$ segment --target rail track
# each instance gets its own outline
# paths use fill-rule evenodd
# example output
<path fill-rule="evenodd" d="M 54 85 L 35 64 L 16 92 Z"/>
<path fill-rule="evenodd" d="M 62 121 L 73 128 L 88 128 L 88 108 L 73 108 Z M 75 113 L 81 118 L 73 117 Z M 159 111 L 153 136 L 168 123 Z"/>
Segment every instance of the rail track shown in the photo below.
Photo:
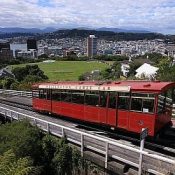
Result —
<path fill-rule="evenodd" d="M 94 135 L 106 136 L 112 139 L 119 140 L 123 139 L 123 141 L 127 141 L 136 146 L 139 146 L 140 140 L 138 136 L 138 135 L 126 133 L 121 131 L 115 131 L 111 130 L 108 128 L 101 128 L 101 126 L 90 124 L 86 125 L 88 124 L 84 123 L 67 118 L 61 118 L 61 120 L 66 121 L 72 122 L 75 124 L 77 128 L 86 130 L 87 131 L 96 134 Z M 175 128 L 171 128 L 170 131 L 171 135 L 165 135 L 164 138 L 157 140 L 156 141 L 149 138 L 146 140 L 145 144 L 145 148 L 149 149 L 150 150 L 164 154 L 168 156 L 170 156 L 175 157 Z M 28 104 L 24 104 L 21 102 L 16 102 L 4 98 L 3 100 L 1 97 L 0 102 L 1 103 L 14 107 L 27 110 L 29 111 L 33 111 L 32 107 L 33 106 Z M 56 119 L 58 117 L 56 116 L 52 115 L 50 116 Z"/>

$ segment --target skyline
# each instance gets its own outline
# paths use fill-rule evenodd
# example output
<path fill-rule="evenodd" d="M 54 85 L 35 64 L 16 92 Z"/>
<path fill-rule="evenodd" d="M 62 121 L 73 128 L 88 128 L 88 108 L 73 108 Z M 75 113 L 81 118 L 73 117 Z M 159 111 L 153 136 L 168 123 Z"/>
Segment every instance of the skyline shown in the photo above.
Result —
<path fill-rule="evenodd" d="M 60 28 L 72 28 L 85 27 L 94 28 L 107 27 L 127 29 L 145 30 L 167 34 L 175 34 L 175 2 L 172 0 L 136 0 L 138 1 L 128 0 L 124 1 L 120 0 L 95 0 L 88 2 L 84 0 L 75 0 L 77 1 L 69 0 L 7 0 L 1 0 L 0 13 L 0 17 L 1 23 L 0 27 L 12 27 L 35 28 L 45 28 L 49 27 Z"/>

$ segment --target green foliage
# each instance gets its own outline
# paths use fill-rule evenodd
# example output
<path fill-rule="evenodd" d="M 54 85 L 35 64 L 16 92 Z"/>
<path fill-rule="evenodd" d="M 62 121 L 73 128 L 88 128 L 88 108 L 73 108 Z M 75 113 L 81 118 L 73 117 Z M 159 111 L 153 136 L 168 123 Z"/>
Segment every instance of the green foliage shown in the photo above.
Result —
<path fill-rule="evenodd" d="M 9 175 L 33 175 L 37 174 L 48 175 L 76 175 L 84 173 L 84 171 L 88 173 L 89 170 L 92 170 L 89 163 L 82 159 L 81 155 L 77 149 L 72 149 L 67 143 L 66 138 L 58 139 L 55 137 L 48 134 L 46 135 L 42 134 L 39 129 L 33 126 L 27 121 L 16 122 L 8 123 L 1 125 L 0 130 L 0 155 L 5 154 L 2 156 L 0 156 L 0 174 Z M 93 171 L 97 172 L 96 167 Z M 8 151 L 12 149 L 14 151 Z"/>
<path fill-rule="evenodd" d="M 53 164 L 57 174 L 63 175 L 65 174 L 69 175 L 73 173 L 71 173 L 72 171 L 72 150 L 67 144 L 63 144 L 60 148 L 58 152 L 55 155 L 53 160 Z"/>
<path fill-rule="evenodd" d="M 11 78 L 5 78 L 1 80 L 3 90 L 4 89 L 10 89 L 11 85 L 16 82 L 15 79 Z"/>
<path fill-rule="evenodd" d="M 127 56 L 113 55 L 101 55 L 99 56 L 95 56 L 94 59 L 106 61 L 121 61 L 128 60 L 128 57 Z"/>
<path fill-rule="evenodd" d="M 16 78 L 19 82 L 25 80 L 26 77 L 28 76 L 34 76 L 34 77 L 32 77 L 32 82 L 34 79 L 35 76 L 35 78 L 35 80 L 37 76 L 39 81 L 40 80 L 44 79 L 45 80 L 49 78 L 45 75 L 44 76 L 44 72 L 41 70 L 40 69 L 38 66 L 39 65 L 27 65 L 24 67 L 17 67 L 12 70 L 12 71 L 14 74 Z M 30 78 L 31 80 L 31 77 Z"/>
<path fill-rule="evenodd" d="M 133 61 L 130 65 L 129 74 L 128 72 L 128 77 L 133 77 L 135 75 L 136 71 L 144 62 L 141 60 L 137 60 L 137 59 Z"/>
<path fill-rule="evenodd" d="M 15 154 L 18 158 L 23 157 L 30 156 L 35 162 L 33 163 L 39 163 L 42 155 L 41 142 L 42 134 L 39 129 L 30 125 L 31 124 L 26 121 L 22 121 L 24 122 L 15 122 L 8 124 L 2 125 L 0 128 L 0 154 L 4 153 L 4 152 L 10 150 L 8 149 L 13 149 L 13 150 Z"/>
<path fill-rule="evenodd" d="M 101 72 L 101 79 L 104 80 L 115 80 L 119 79 L 122 73 L 121 72 L 121 64 L 117 62 L 114 62 L 112 66 L 109 68 L 108 68 Z"/>
<path fill-rule="evenodd" d="M 158 65 L 159 69 L 158 71 L 157 78 L 162 81 L 170 81 L 174 82 L 175 80 L 175 65 L 173 66 L 171 66 L 171 60 L 169 59 L 162 59 Z"/>
<path fill-rule="evenodd" d="M 38 167 L 34 167 L 33 164 L 32 160 L 28 157 L 20 158 L 18 160 L 12 150 L 10 150 L 6 152 L 1 156 L 0 157 L 0 174 L 3 175 L 35 175 L 39 175 L 40 173 L 40 168 Z"/>

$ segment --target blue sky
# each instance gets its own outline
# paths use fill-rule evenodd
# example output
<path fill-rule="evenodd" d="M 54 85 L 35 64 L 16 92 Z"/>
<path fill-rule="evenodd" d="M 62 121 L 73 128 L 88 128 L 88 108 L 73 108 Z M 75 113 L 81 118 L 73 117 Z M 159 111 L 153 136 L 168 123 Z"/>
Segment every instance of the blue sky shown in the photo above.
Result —
<path fill-rule="evenodd" d="M 98 28 L 101 27 L 111 27 L 129 29 L 144 29 L 164 33 L 175 34 L 175 0 L 0 0 L 1 4 L 0 9 L 0 27 L 25 27 L 30 28 L 34 27 L 41 28 L 49 27 L 62 28 L 67 27 L 65 28 L 84 27 Z"/>

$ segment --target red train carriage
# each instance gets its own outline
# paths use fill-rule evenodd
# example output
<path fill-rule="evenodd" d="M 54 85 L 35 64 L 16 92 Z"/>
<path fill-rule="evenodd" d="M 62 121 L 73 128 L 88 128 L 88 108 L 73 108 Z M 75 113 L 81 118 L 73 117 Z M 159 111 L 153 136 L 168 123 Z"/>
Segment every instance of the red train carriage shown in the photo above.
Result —
<path fill-rule="evenodd" d="M 47 112 L 64 116 L 79 120 L 103 125 L 108 126 L 119 129 L 123 129 L 127 131 L 136 133 L 140 133 L 142 128 L 149 128 L 149 136 L 154 136 L 160 131 L 167 126 L 171 125 L 172 103 L 173 96 L 174 92 L 175 83 L 167 82 L 159 82 L 137 81 L 122 81 L 120 82 L 66 82 L 48 83 L 44 83 L 33 85 L 33 108 L 38 111 Z"/>

